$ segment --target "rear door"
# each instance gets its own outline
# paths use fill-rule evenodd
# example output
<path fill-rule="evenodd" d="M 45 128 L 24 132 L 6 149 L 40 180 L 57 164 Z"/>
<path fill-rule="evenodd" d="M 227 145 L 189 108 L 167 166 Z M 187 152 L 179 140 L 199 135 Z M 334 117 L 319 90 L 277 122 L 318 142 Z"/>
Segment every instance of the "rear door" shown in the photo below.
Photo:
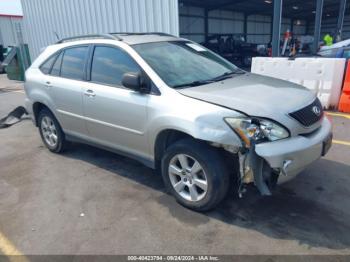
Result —
<path fill-rule="evenodd" d="M 106 146 L 139 155 L 141 155 L 148 150 L 148 145 L 144 135 L 147 121 L 147 103 L 149 98 L 149 94 L 142 94 L 126 88 L 121 83 L 123 74 L 127 72 L 141 72 L 141 69 L 129 54 L 117 47 L 104 45 L 95 45 L 90 63 L 91 67 L 90 82 L 84 89 L 83 104 L 87 128 L 90 137 L 95 141 Z"/>
<path fill-rule="evenodd" d="M 86 134 L 86 128 L 83 113 L 82 99 L 83 93 L 82 92 L 86 77 L 86 64 L 88 56 L 89 46 L 84 45 L 82 46 L 75 46 L 64 49 L 53 65 L 51 72 L 51 77 L 49 84 L 53 90 L 54 95 L 54 99 L 56 106 L 57 116 L 65 132 L 72 133 L 73 135 Z"/>
<path fill-rule="evenodd" d="M 47 60 L 40 65 L 39 70 L 40 70 L 42 74 L 34 74 L 31 76 L 32 80 L 35 84 L 36 87 L 40 88 L 40 93 L 44 98 L 45 96 L 45 100 L 39 101 L 45 103 L 47 106 L 53 110 L 55 110 L 54 96 L 54 92 L 51 84 L 53 80 L 52 76 L 50 75 L 53 65 L 58 58 L 60 54 L 61 53 L 56 53 L 52 55 L 48 58 Z"/>

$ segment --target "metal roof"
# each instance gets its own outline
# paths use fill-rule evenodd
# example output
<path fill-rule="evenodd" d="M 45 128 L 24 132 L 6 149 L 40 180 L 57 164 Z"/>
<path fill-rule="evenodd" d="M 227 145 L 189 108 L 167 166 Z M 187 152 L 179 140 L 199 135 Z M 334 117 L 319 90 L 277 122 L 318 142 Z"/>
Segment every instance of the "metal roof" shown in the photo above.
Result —
<path fill-rule="evenodd" d="M 180 4 L 202 7 L 208 8 L 209 10 L 222 9 L 234 11 L 242 12 L 250 14 L 273 15 L 273 0 L 179 0 Z M 300 19 L 307 20 L 311 21 L 315 19 L 316 0 L 283 0 L 283 17 L 295 19 Z M 323 16 L 328 18 L 333 17 L 338 17 L 340 4 L 340 0 L 324 0 Z M 346 14 L 350 14 L 350 1 L 348 1 L 346 9 Z"/>

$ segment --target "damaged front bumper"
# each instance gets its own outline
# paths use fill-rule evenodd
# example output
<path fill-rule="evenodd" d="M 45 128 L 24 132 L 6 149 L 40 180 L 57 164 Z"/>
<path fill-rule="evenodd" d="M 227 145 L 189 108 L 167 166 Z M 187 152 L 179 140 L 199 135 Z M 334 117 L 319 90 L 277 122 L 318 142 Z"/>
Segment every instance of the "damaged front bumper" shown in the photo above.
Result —
<path fill-rule="evenodd" d="M 243 167 L 241 167 L 241 175 L 242 181 L 247 177 L 248 169 L 251 173 L 251 177 L 257 187 L 262 195 L 271 195 L 270 189 L 272 185 L 284 183 L 290 180 L 300 173 L 304 169 L 309 165 L 322 156 L 326 154 L 331 146 L 332 140 L 332 127 L 330 121 L 325 117 L 320 127 L 312 133 L 307 135 L 301 135 L 273 142 L 258 143 L 252 146 L 247 154 L 240 157 L 240 158 L 245 160 L 240 162 Z M 246 159 L 247 160 L 249 167 L 244 165 Z"/>

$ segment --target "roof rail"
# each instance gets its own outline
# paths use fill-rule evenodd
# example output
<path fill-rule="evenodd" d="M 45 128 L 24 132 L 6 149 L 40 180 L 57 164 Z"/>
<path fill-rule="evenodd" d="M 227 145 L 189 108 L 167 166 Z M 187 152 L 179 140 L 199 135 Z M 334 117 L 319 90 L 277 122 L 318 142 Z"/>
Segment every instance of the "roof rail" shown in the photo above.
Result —
<path fill-rule="evenodd" d="M 173 37 L 175 36 L 167 33 L 159 32 L 113 32 L 108 34 L 113 35 L 151 35 L 168 36 Z"/>
<path fill-rule="evenodd" d="M 92 34 L 88 35 L 82 35 L 71 37 L 64 38 L 55 43 L 58 44 L 71 41 L 82 39 L 94 38 L 96 39 L 100 38 L 105 39 L 120 40 L 118 41 L 123 40 L 120 37 L 111 35 L 112 34 Z"/>

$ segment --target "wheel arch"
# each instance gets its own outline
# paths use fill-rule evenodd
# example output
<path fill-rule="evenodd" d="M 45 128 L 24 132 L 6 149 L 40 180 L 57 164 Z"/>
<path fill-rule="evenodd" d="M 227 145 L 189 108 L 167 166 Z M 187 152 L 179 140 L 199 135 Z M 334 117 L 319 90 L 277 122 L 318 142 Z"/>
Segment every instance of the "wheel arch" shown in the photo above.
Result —
<path fill-rule="evenodd" d="M 44 103 L 43 103 L 39 101 L 35 102 L 34 102 L 32 107 L 33 111 L 34 120 L 35 126 L 38 126 L 39 122 L 38 124 L 38 118 L 40 111 L 44 110 L 42 109 L 46 109 L 48 110 L 56 117 L 52 110 Z"/>
<path fill-rule="evenodd" d="M 159 132 L 156 137 L 154 145 L 154 156 L 155 166 L 156 170 L 160 170 L 161 158 L 164 153 L 169 146 L 177 141 L 178 141 L 185 138 L 190 138 L 196 140 L 194 137 L 187 133 L 176 129 L 166 129 Z"/>

